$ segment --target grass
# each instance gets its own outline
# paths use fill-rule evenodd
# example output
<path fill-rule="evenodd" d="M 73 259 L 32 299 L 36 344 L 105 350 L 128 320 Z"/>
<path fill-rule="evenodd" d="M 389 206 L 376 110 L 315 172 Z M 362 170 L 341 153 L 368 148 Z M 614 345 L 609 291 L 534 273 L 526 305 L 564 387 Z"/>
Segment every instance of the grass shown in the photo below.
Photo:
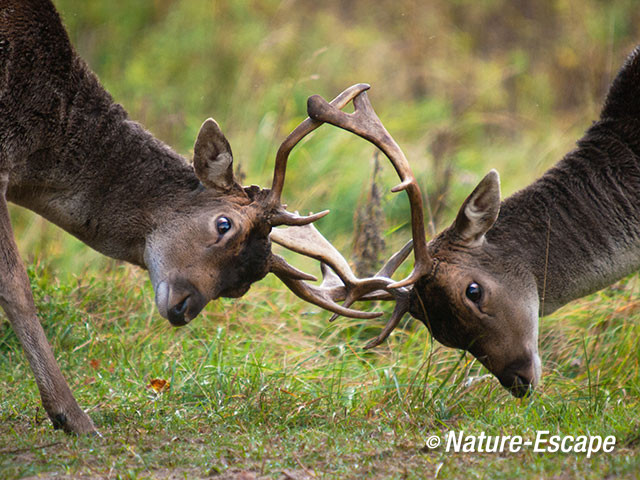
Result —
<path fill-rule="evenodd" d="M 46 263 L 34 262 L 29 271 L 43 324 L 73 391 L 100 428 L 103 438 L 73 438 L 54 430 L 40 409 L 36 386 L 14 334 L 6 322 L 0 325 L 0 477 L 14 479 L 37 474 L 68 478 L 429 478 L 634 478 L 640 468 L 640 356 L 636 345 L 640 334 L 640 276 L 634 275 L 599 293 L 573 303 L 543 321 L 540 338 L 545 377 L 541 388 L 531 399 L 515 400 L 469 356 L 433 344 L 422 326 L 407 322 L 385 345 L 372 352 L 363 352 L 361 345 L 379 326 L 345 319 L 329 326 L 326 314 L 300 302 L 270 279 L 257 284 L 243 301 L 222 300 L 210 306 L 202 317 L 183 329 L 174 329 L 152 311 L 152 291 L 142 271 L 112 263 L 106 273 L 58 280 Z M 459 454 L 425 448 L 429 435 L 443 435 L 449 430 L 533 438 L 539 429 L 566 435 L 615 435 L 617 445 L 611 454 L 542 454 L 526 451 L 515 454 Z M 159 393 L 149 386 L 152 379 L 167 380 L 171 387 Z"/>

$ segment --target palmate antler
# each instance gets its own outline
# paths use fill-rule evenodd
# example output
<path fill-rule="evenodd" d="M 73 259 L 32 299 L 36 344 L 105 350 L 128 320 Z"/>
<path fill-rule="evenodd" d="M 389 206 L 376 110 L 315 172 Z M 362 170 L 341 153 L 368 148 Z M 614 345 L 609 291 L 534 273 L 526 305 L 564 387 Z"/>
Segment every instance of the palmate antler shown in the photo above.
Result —
<path fill-rule="evenodd" d="M 375 113 L 366 94 L 369 85 L 359 84 L 346 90 L 330 103 L 316 95 L 308 99 L 308 117 L 288 138 L 278 152 L 277 165 L 272 193 L 273 201 L 279 203 L 288 153 L 299 140 L 322 123 L 330 123 L 365 138 L 382 150 L 391 161 L 402 182 L 391 191 L 407 191 L 411 207 L 412 241 L 408 243 L 388 261 L 378 273 L 370 278 L 360 279 L 355 276 L 343 256 L 307 221 L 304 226 L 272 230 L 271 239 L 291 250 L 322 262 L 323 281 L 320 286 L 308 285 L 302 275 L 289 274 L 273 270 L 296 295 L 308 301 L 333 312 L 332 320 L 341 315 L 359 318 L 374 318 L 382 314 L 356 311 L 349 308 L 356 300 L 395 300 L 396 304 L 392 315 L 380 335 L 368 343 L 364 348 L 372 348 L 382 343 L 399 323 L 409 308 L 411 285 L 420 278 L 429 274 L 433 266 L 433 261 L 428 253 L 425 234 L 421 193 L 407 160 L 400 148 L 386 130 Z M 414 269 L 410 276 L 400 282 L 394 282 L 391 277 L 400 264 L 406 259 L 413 248 L 415 257 Z M 353 98 L 355 111 L 350 114 L 340 111 Z M 336 304 L 344 299 L 343 305 Z"/>

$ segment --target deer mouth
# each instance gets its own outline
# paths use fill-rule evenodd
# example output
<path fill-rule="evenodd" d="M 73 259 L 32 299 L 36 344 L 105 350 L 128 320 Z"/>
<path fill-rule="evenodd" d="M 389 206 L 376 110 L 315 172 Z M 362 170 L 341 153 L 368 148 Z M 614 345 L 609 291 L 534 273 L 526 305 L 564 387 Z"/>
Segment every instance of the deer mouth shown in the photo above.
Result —
<path fill-rule="evenodd" d="M 188 307 L 188 301 L 190 297 L 188 296 L 183 299 L 183 300 L 176 304 L 168 310 L 168 319 L 172 325 L 177 326 L 182 326 L 187 324 L 189 320 L 185 317 Z"/>
<path fill-rule="evenodd" d="M 500 382 L 514 397 L 521 398 L 527 396 L 533 392 L 539 381 L 540 375 L 540 360 L 536 353 L 528 360 L 517 362 L 505 372 L 498 376 Z"/>
<path fill-rule="evenodd" d="M 521 375 L 515 374 L 510 380 L 506 382 L 500 379 L 501 384 L 515 397 L 520 398 L 527 396 L 532 392 L 534 387 L 532 381 L 528 379 Z"/>

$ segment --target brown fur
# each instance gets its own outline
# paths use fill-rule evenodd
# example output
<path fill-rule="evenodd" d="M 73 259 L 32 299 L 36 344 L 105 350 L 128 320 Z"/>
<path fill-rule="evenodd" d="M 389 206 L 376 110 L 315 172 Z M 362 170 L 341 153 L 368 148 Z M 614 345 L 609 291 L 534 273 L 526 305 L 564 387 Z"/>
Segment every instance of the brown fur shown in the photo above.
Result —
<path fill-rule="evenodd" d="M 37 318 L 26 274 L 13 239 L 6 202 L 10 201 L 33 210 L 106 255 L 149 269 L 160 313 L 179 326 L 196 316 L 209 300 L 224 296 L 238 297 L 270 270 L 270 214 L 258 201 L 266 194 L 258 188 L 245 189 L 234 180 L 231 147 L 215 122 L 209 118 L 203 125 L 195 146 L 194 169 L 188 162 L 128 117 L 124 109 L 112 99 L 72 47 L 58 15 L 49 0 L 0 0 L 0 225 L 0 303 L 22 343 L 37 381 L 43 404 L 55 427 L 78 433 L 94 431 L 90 418 L 79 408 L 59 370 Z M 222 216 L 232 223 L 229 230 L 221 233 L 217 222 Z"/>
<path fill-rule="evenodd" d="M 411 314 L 426 323 L 436 339 L 450 346 L 469 350 L 516 395 L 523 395 L 540 379 L 540 361 L 538 357 L 538 317 L 548 314 L 570 301 L 600 289 L 640 268 L 640 80 L 640 46 L 629 57 L 612 85 L 600 118 L 585 134 L 575 149 L 534 183 L 500 203 L 498 173 L 490 173 L 464 203 L 453 225 L 431 241 L 427 247 L 438 265 L 435 274 L 418 281 L 413 289 Z M 472 302 L 464 292 L 473 281 L 482 286 L 483 296 L 479 302 Z M 474 205 L 469 216 L 468 204 Z"/>

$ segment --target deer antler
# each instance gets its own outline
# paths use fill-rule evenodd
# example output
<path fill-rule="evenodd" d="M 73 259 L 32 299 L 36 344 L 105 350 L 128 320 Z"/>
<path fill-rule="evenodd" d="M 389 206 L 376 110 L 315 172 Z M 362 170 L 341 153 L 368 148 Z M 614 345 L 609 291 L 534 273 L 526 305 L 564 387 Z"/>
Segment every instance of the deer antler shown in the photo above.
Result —
<path fill-rule="evenodd" d="M 269 221 L 271 226 L 285 225 L 296 226 L 308 224 L 313 222 L 329 213 L 328 210 L 306 217 L 302 217 L 286 211 L 281 202 L 281 196 L 285 179 L 287 163 L 290 152 L 303 138 L 325 122 L 321 120 L 307 118 L 294 129 L 279 147 L 276 157 L 272 187 L 265 201 L 267 208 L 271 207 L 272 211 Z M 367 84 L 356 84 L 345 90 L 331 101 L 330 105 L 338 110 L 344 107 L 360 93 L 371 87 Z"/>
<path fill-rule="evenodd" d="M 281 195 L 284 184 L 287 162 L 290 152 L 304 137 L 325 122 L 307 118 L 293 130 L 281 145 L 276 156 L 272 189 L 262 202 L 263 208 L 270 213 L 269 222 L 270 226 L 287 225 L 294 227 L 286 234 L 274 230 L 271 235 L 272 239 L 290 237 L 285 246 L 297 252 L 320 260 L 325 257 L 317 251 L 329 252 L 334 265 L 344 273 L 350 270 L 346 261 L 335 249 L 315 228 L 311 230 L 302 228 L 327 214 L 328 210 L 304 217 L 295 213 L 287 212 L 281 202 Z M 316 278 L 304 273 L 287 264 L 283 258 L 272 254 L 270 266 L 270 271 L 276 275 L 298 296 L 309 302 L 340 315 L 356 318 L 376 318 L 382 314 L 375 312 L 363 312 L 347 308 L 336 303 L 335 298 L 336 293 L 325 283 L 318 287 L 306 283 L 303 281 Z M 357 84 L 345 90 L 330 103 L 333 107 L 339 109 L 344 107 L 359 94 L 370 87 L 366 84 Z M 308 243 L 308 249 L 293 246 L 297 244 Z M 344 277 L 356 279 L 352 272 L 350 277 Z M 319 234 L 314 236 L 313 231 Z M 336 260 L 340 257 L 342 262 Z"/>
<path fill-rule="evenodd" d="M 332 124 L 362 137 L 374 144 L 389 158 L 401 179 L 401 183 L 392 189 L 393 193 L 406 189 L 411 207 L 412 240 L 391 258 L 373 278 L 357 279 L 350 269 L 346 272 L 342 264 L 321 259 L 330 265 L 344 285 L 344 299 L 343 308 L 348 308 L 356 301 L 376 298 L 389 299 L 389 293 L 396 303 L 391 317 L 380 334 L 366 345 L 366 349 L 372 348 L 383 342 L 397 326 L 410 306 L 411 285 L 420 278 L 431 273 L 434 263 L 428 252 L 425 234 L 422 199 L 419 187 L 403 152 L 387 131 L 375 113 L 366 93 L 363 89 L 353 100 L 355 111 L 350 114 L 343 112 L 316 94 L 308 99 L 308 111 L 310 118 Z M 408 255 L 413 247 L 415 263 L 413 271 L 407 278 L 399 282 L 393 282 L 391 276 Z M 336 280 L 334 277 L 332 293 L 334 302 L 343 298 L 340 290 L 335 288 Z M 337 317 L 335 311 L 331 321 Z M 381 296 L 380 291 L 388 294 Z M 293 245 L 286 246 L 293 249 Z"/>
<path fill-rule="evenodd" d="M 333 312 L 332 321 L 339 315 L 361 318 L 375 318 L 381 314 L 357 311 L 349 308 L 356 300 L 395 300 L 396 304 L 392 316 L 379 336 L 367 344 L 364 348 L 372 348 L 383 342 L 396 327 L 409 308 L 410 290 L 408 286 L 431 271 L 433 262 L 428 253 L 425 236 L 421 193 L 407 160 L 400 148 L 386 130 L 373 110 L 366 93 L 369 85 L 359 84 L 348 88 L 330 103 L 316 95 L 308 99 L 308 118 L 299 125 L 282 144 L 277 155 L 273 187 L 266 200 L 278 211 L 270 219 L 271 226 L 286 224 L 294 228 L 274 229 L 271 233 L 272 240 L 291 250 L 322 262 L 323 282 L 319 287 L 305 283 L 304 274 L 290 266 L 279 257 L 274 256 L 271 270 L 297 295 L 303 299 Z M 361 279 L 355 276 L 344 258 L 320 233 L 311 223 L 327 212 L 306 217 L 284 211 L 280 201 L 288 156 L 292 148 L 306 135 L 325 122 L 350 131 L 370 141 L 384 152 L 391 161 L 402 181 L 392 192 L 406 190 L 411 204 L 412 234 L 413 240 L 396 253 L 374 277 Z M 414 269 L 410 276 L 400 282 L 394 282 L 391 277 L 400 264 L 406 259 L 413 248 L 415 259 Z M 353 98 L 355 113 L 349 114 L 340 111 Z M 335 303 L 343 300 L 343 305 Z"/>
<path fill-rule="evenodd" d="M 308 111 L 310 118 L 335 125 L 362 137 L 368 140 L 382 150 L 392 163 L 402 182 L 391 190 L 393 192 L 406 190 L 410 201 L 413 245 L 415 262 L 413 272 L 406 279 L 392 284 L 389 288 L 398 288 L 412 284 L 419 278 L 430 273 L 433 263 L 427 249 L 424 224 L 422 198 L 419 187 L 414 177 L 406 157 L 394 139 L 390 136 L 373 109 L 364 89 L 354 99 L 355 112 L 349 114 L 341 111 L 318 95 L 314 95 L 308 99 Z"/>
<path fill-rule="evenodd" d="M 392 256 L 374 277 L 363 279 L 357 278 L 342 255 L 334 247 L 313 225 L 309 224 L 305 226 L 271 230 L 271 240 L 291 250 L 321 261 L 323 280 L 321 286 L 313 286 L 306 283 L 302 277 L 294 278 L 278 275 L 289 288 L 301 298 L 333 312 L 332 322 L 339 314 L 357 318 L 377 318 L 381 313 L 368 314 L 347 308 L 354 302 L 360 300 L 395 300 L 396 304 L 392 316 L 379 336 L 367 344 L 365 348 L 372 348 L 383 342 L 395 328 L 409 308 L 410 288 L 405 287 L 391 288 L 393 281 L 390 277 L 408 256 L 412 249 L 412 241 L 408 242 L 402 249 Z M 345 300 L 342 306 L 335 302 Z M 318 298 L 322 299 L 322 304 L 318 302 Z"/>

